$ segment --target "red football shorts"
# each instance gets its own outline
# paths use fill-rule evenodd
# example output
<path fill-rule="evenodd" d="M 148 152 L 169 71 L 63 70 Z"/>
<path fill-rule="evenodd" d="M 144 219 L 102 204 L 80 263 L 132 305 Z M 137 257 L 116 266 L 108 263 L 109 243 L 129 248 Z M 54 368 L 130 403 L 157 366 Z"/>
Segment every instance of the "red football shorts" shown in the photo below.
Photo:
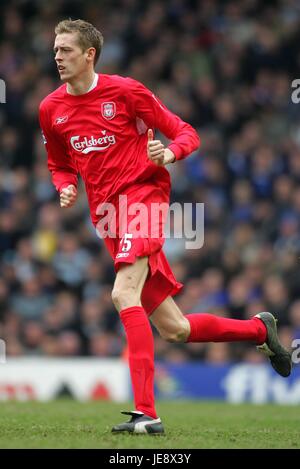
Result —
<path fill-rule="evenodd" d="M 169 205 L 169 196 L 158 185 L 152 184 L 137 184 L 124 191 L 121 196 L 114 198 L 112 202 L 115 208 L 115 219 L 109 222 L 113 228 L 114 236 L 104 237 L 105 244 L 114 262 L 116 273 L 122 265 L 133 264 L 138 257 L 148 256 L 149 272 L 142 293 L 141 301 L 146 312 L 149 316 L 168 296 L 177 294 L 183 287 L 182 283 L 177 282 L 165 255 L 162 250 L 164 241 L 163 230 Z"/>

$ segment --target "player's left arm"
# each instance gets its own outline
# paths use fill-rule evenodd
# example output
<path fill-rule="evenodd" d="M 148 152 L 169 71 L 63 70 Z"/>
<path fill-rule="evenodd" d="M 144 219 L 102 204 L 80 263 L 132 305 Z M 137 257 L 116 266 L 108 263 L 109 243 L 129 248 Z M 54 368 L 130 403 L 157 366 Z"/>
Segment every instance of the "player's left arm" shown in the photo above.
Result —
<path fill-rule="evenodd" d="M 159 139 L 154 140 L 154 136 L 152 128 L 148 129 L 148 133 L 147 135 L 148 139 L 147 144 L 147 150 L 148 158 L 153 162 L 158 165 L 165 165 L 176 161 L 176 157 L 172 150 L 164 145 Z"/>
<path fill-rule="evenodd" d="M 155 164 L 164 165 L 186 157 L 200 146 L 200 139 L 195 129 L 189 124 L 173 113 L 148 89 L 140 83 L 132 79 L 128 79 L 130 87 L 131 106 L 133 106 L 133 112 L 144 121 L 149 128 L 148 133 L 148 143 L 147 147 L 149 157 Z M 171 142 L 166 148 L 160 140 L 155 140 L 152 129 L 158 128 Z"/>

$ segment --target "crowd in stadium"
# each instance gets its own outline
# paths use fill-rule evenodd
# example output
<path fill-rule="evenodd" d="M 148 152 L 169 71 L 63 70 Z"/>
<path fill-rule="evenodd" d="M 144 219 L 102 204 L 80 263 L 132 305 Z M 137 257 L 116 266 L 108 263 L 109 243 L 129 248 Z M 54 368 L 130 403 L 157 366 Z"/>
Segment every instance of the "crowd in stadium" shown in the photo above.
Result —
<path fill-rule="evenodd" d="M 187 250 L 183 239 L 166 239 L 165 251 L 177 277 L 184 285 L 184 290 L 175 298 L 184 313 L 207 312 L 238 319 L 246 319 L 262 311 L 269 311 L 278 316 L 281 342 L 289 348 L 293 339 L 300 336 L 300 105 L 292 102 L 292 80 L 300 77 L 300 9 L 297 0 L 272 1 L 244 0 L 240 2 L 171 0 L 161 1 L 117 0 L 113 1 L 37 1 L 13 0 L 2 7 L 0 22 L 0 78 L 6 81 L 6 104 L 0 104 L 0 336 L 6 341 L 8 356 L 34 355 L 119 357 L 124 350 L 125 337 L 118 315 L 111 301 L 111 288 L 115 276 L 112 262 L 91 223 L 84 188 L 81 183 L 79 199 L 73 209 L 60 209 L 58 196 L 51 182 L 38 121 L 39 102 L 60 84 L 53 56 L 54 28 L 58 21 L 68 17 L 86 19 L 102 31 L 105 42 L 96 71 L 133 77 L 152 89 L 170 109 L 197 129 L 202 141 L 200 149 L 184 161 L 168 166 L 172 179 L 172 202 L 205 203 L 205 240 L 202 249 Z M 251 344 L 190 344 L 183 346 L 167 343 L 155 333 L 156 358 L 176 362 L 199 360 L 216 363 L 242 359 L 252 362 L 263 360 Z"/>

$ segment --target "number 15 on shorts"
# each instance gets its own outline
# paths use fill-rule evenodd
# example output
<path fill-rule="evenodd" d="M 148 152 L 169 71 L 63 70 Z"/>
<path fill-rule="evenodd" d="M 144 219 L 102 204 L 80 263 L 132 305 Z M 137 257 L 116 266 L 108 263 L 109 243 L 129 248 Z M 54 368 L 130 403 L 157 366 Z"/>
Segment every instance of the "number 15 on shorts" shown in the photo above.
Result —
<path fill-rule="evenodd" d="M 130 238 L 131 240 L 133 235 L 129 233 L 125 233 L 123 237 L 120 242 L 120 246 L 122 246 L 122 252 L 128 252 L 131 248 L 132 244 L 130 240 Z"/>

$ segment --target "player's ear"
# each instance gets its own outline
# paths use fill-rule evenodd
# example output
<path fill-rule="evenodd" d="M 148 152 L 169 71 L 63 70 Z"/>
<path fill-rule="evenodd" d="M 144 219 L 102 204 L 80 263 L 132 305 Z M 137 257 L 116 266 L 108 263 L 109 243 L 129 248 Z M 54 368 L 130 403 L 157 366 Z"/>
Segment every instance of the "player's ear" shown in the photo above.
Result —
<path fill-rule="evenodd" d="M 87 56 L 88 61 L 90 62 L 90 61 L 94 62 L 96 51 L 97 50 L 93 47 L 91 47 L 86 50 Z"/>

